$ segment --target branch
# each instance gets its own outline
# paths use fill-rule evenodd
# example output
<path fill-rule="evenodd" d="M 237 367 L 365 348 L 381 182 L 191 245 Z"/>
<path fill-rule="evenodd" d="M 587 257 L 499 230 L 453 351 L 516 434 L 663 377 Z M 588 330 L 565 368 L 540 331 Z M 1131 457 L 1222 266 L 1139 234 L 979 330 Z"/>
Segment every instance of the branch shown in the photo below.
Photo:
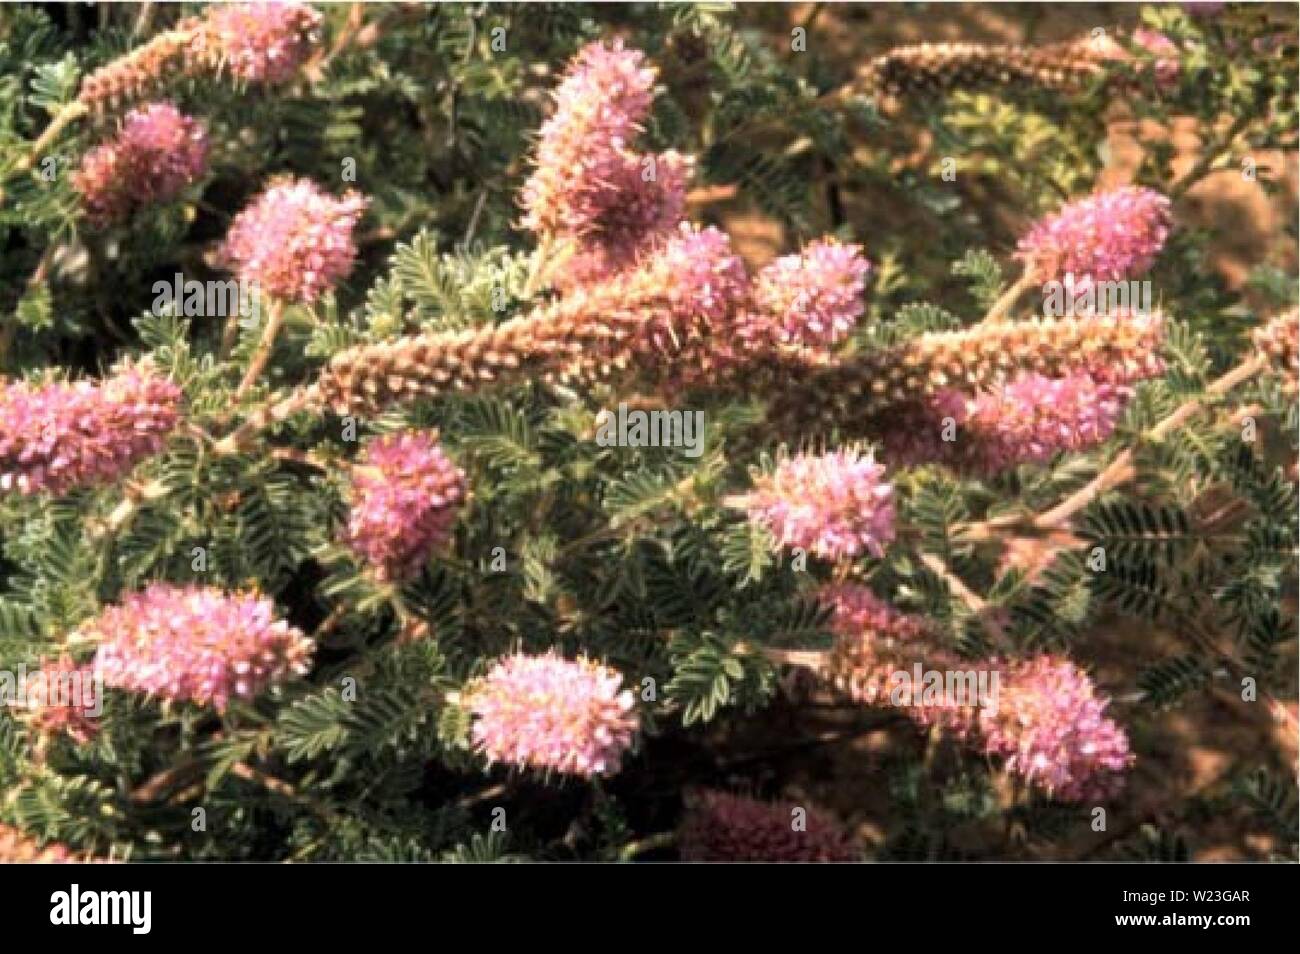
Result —
<path fill-rule="evenodd" d="M 969 540 L 986 540 L 1002 531 L 1038 533 L 1062 529 L 1072 517 L 1109 491 L 1129 481 L 1137 475 L 1136 450 L 1144 443 L 1161 441 L 1205 408 L 1211 398 L 1220 397 L 1260 372 L 1269 364 L 1267 355 L 1257 354 L 1234 368 L 1208 386 L 1203 394 L 1185 402 L 1167 417 L 1138 437 L 1133 446 L 1124 450 L 1089 483 L 1053 508 L 1028 519 L 1018 513 L 957 528 L 962 537 Z"/>

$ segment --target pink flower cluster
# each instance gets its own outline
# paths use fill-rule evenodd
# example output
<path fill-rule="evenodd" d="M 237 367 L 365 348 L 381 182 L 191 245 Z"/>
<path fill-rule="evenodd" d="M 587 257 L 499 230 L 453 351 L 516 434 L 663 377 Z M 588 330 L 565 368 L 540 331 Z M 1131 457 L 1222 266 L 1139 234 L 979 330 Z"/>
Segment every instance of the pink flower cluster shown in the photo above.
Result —
<path fill-rule="evenodd" d="M 831 238 L 810 243 L 801 254 L 780 257 L 760 271 L 755 278 L 753 293 L 755 312 L 743 319 L 741 333 L 749 338 L 764 340 L 780 345 L 827 349 L 846 337 L 863 313 L 865 281 L 871 267 L 858 246 L 841 244 Z"/>
<path fill-rule="evenodd" d="M 826 674 L 834 685 L 856 702 L 866 705 L 881 705 L 889 701 L 889 682 L 892 674 L 904 666 L 906 658 L 915 656 L 918 649 L 924 651 L 931 629 L 924 617 L 904 613 L 879 598 L 865 585 L 852 583 L 824 585 L 817 593 L 818 602 L 833 610 L 829 628 L 836 638 L 830 651 Z M 914 707 L 908 713 L 924 723 L 923 710 Z"/>
<path fill-rule="evenodd" d="M 754 489 L 740 500 L 751 521 L 770 530 L 781 547 L 803 549 L 816 556 L 830 560 L 851 559 L 864 552 L 879 558 L 894 536 L 893 486 L 884 480 L 884 467 L 855 447 L 819 455 L 801 454 L 781 461 L 772 472 L 756 479 Z"/>
<path fill-rule="evenodd" d="M 367 205 L 367 200 L 351 190 L 339 199 L 326 193 L 308 179 L 284 179 L 271 185 L 236 216 L 217 256 L 243 280 L 256 284 L 263 294 L 289 301 L 313 302 L 351 272 L 357 253 L 353 232 Z"/>
<path fill-rule="evenodd" d="M 1002 758 L 1004 767 L 1063 801 L 1101 800 L 1115 795 L 1123 786 L 1124 774 L 1134 761 L 1124 729 L 1104 714 L 1109 700 L 1098 696 L 1089 676 L 1066 659 L 1046 655 L 1010 663 L 1004 668 L 997 706 L 975 712 L 976 725 L 986 753 Z"/>
<path fill-rule="evenodd" d="M 113 483 L 145 458 L 162 450 L 166 437 L 180 421 L 181 391 L 175 384 L 143 367 L 127 367 L 101 382 L 54 383 L 37 386 L 21 382 L 0 386 L 0 477 L 0 492 L 14 489 L 23 494 L 46 492 L 59 496 L 76 487 Z"/>
<path fill-rule="evenodd" d="M 1077 280 L 1112 281 L 1140 276 L 1150 268 L 1168 237 L 1172 221 L 1169 198 L 1143 187 L 1128 186 L 1098 193 L 1065 205 L 1061 210 L 1036 224 L 1019 242 L 1017 253 L 1040 281 L 1049 281 L 1068 274 Z"/>
<path fill-rule="evenodd" d="M 1028 371 L 1018 374 L 1007 383 L 967 399 L 954 390 L 941 391 L 930 400 L 925 413 L 916 413 L 907 423 L 890 429 L 883 441 L 891 460 L 904 464 L 940 463 L 976 473 L 993 474 L 1024 464 L 1045 463 L 1061 451 L 1079 452 L 1099 445 L 1110 437 L 1132 392 L 1129 387 L 1096 380 L 1088 373 L 1077 373 L 1056 379 Z"/>
<path fill-rule="evenodd" d="M 751 798 L 714 790 L 696 790 L 686 796 L 686 810 L 679 835 L 682 860 L 704 862 L 844 862 L 861 860 L 861 851 L 850 834 L 832 817 L 811 806 L 766 803 Z"/>
<path fill-rule="evenodd" d="M 1167 90 L 1177 85 L 1181 67 L 1180 59 L 1181 51 L 1177 45 L 1163 33 L 1143 27 L 1133 29 L 1131 38 L 1135 46 L 1154 57 L 1154 71 L 1157 85 L 1163 90 Z"/>
<path fill-rule="evenodd" d="M 137 108 L 126 115 L 116 136 L 86 153 L 71 180 L 92 223 L 101 227 L 123 221 L 138 209 L 171 200 L 206 173 L 209 148 L 208 136 L 202 124 L 166 103 L 154 103 Z"/>
<path fill-rule="evenodd" d="M 737 308 L 749 292 L 749 281 L 743 262 L 732 252 L 729 236 L 713 227 L 700 228 L 683 222 L 646 260 L 646 266 L 628 275 L 628 281 L 638 288 L 630 298 L 641 296 L 658 302 L 658 307 L 646 315 L 636 349 L 643 354 L 660 356 L 695 350 L 702 344 L 710 353 L 697 356 L 703 361 L 712 356 L 716 345 L 726 348 L 725 333 Z"/>
<path fill-rule="evenodd" d="M 129 594 L 119 605 L 109 607 L 82 628 L 79 635 L 98 644 L 93 666 L 108 686 L 140 692 L 171 702 L 191 702 L 224 711 L 231 699 L 251 700 L 266 688 L 308 671 L 315 644 L 298 629 L 277 618 L 274 603 L 253 593 L 226 593 L 211 587 L 154 583 L 141 592 Z"/>
<path fill-rule="evenodd" d="M 318 41 L 318 32 L 322 19 L 321 14 L 308 5 L 288 0 L 215 5 L 209 9 L 206 24 L 207 32 L 215 42 L 225 64 L 236 78 L 251 83 L 281 83 L 291 78 L 312 53 Z"/>
<path fill-rule="evenodd" d="M 351 475 L 352 506 L 345 538 L 349 546 L 373 566 L 379 580 L 402 579 L 416 574 L 430 552 L 446 544 L 466 494 L 465 474 L 442 452 L 436 432 L 409 432 L 377 438 L 369 444 Z"/>
<path fill-rule="evenodd" d="M 545 236 L 575 241 L 576 257 L 558 278 L 562 285 L 570 286 L 617 272 L 633 262 L 640 251 L 682 221 L 686 184 L 692 172 L 692 159 L 671 151 L 659 155 L 639 154 L 629 148 L 650 108 L 656 70 L 643 65 L 644 55 L 615 41 L 610 47 L 595 41 L 578 52 L 554 94 L 556 110 L 541 128 L 534 172 L 523 188 L 524 226 Z"/>
<path fill-rule="evenodd" d="M 623 753 L 632 745 L 639 724 L 632 692 L 622 688 L 623 676 L 617 671 L 585 658 L 569 661 L 552 652 L 542 655 L 513 654 L 497 662 L 487 674 L 470 685 L 464 695 L 466 708 L 474 718 L 471 731 L 474 747 L 490 761 L 585 777 L 617 773 Z"/>
<path fill-rule="evenodd" d="M 833 610 L 830 622 L 831 631 L 838 636 L 854 638 L 869 634 L 872 639 L 907 643 L 916 641 L 929 631 L 922 617 L 904 613 L 875 595 L 868 586 L 855 583 L 833 583 L 821 587 L 817 592 L 817 602 Z"/>

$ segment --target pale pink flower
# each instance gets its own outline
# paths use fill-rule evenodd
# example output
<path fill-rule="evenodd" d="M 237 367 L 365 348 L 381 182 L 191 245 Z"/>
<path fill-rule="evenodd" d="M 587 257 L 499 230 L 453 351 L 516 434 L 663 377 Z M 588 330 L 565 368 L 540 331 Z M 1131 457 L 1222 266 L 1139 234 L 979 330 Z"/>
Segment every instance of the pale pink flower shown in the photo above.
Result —
<path fill-rule="evenodd" d="M 758 476 L 753 490 L 736 501 L 747 510 L 751 521 L 768 529 L 782 548 L 801 548 L 812 554 L 829 560 L 852 559 L 865 552 L 878 558 L 894 537 L 893 485 L 884 480 L 884 467 L 870 454 L 863 454 L 857 447 L 816 455 L 803 453 L 781 461 L 771 473 Z"/>
<path fill-rule="evenodd" d="M 650 106 L 656 71 L 643 65 L 643 53 L 625 48 L 618 39 L 609 48 L 599 42 L 590 43 L 576 54 L 555 94 L 555 112 L 541 127 L 534 174 L 523 187 L 522 203 L 526 211 L 524 227 L 548 235 L 581 235 L 591 230 L 599 217 L 619 198 L 619 182 L 625 183 L 627 150 Z"/>
<path fill-rule="evenodd" d="M 1112 281 L 1139 277 L 1149 270 L 1168 237 L 1172 221 L 1169 198 L 1150 189 L 1128 186 L 1094 194 L 1063 206 L 1061 210 L 1039 222 L 1019 241 L 1018 254 L 1044 283 L 1069 273 L 1079 280 Z"/>
<path fill-rule="evenodd" d="M 525 227 L 551 239 L 566 240 L 570 257 L 548 277 L 555 286 L 566 290 L 604 279 L 633 266 L 639 258 L 683 221 L 686 187 L 694 168 L 692 159 L 671 150 L 657 155 L 637 153 L 632 144 L 650 107 L 657 70 L 645 65 L 642 52 L 625 48 L 618 39 L 609 47 L 597 41 L 587 45 L 575 56 L 554 96 L 556 109 L 540 130 L 534 170 L 521 192 Z"/>
<path fill-rule="evenodd" d="M 858 246 L 842 244 L 832 239 L 822 239 L 808 245 L 800 254 L 781 257 L 762 269 L 754 279 L 754 312 L 746 317 L 741 333 L 754 341 L 827 349 L 844 339 L 863 314 L 865 281 L 871 267 Z"/>
<path fill-rule="evenodd" d="M 217 257 L 243 280 L 256 285 L 263 294 L 289 301 L 313 302 L 351 272 L 357 253 L 353 231 L 367 204 L 367 200 L 352 190 L 336 199 L 307 179 L 286 179 L 273 184 L 251 202 L 233 221 Z"/>
<path fill-rule="evenodd" d="M 905 464 L 944 463 L 956 469 L 991 475 L 1024 464 L 1046 463 L 1059 453 L 1084 451 L 1100 445 L 1111 436 L 1133 389 L 1097 380 L 1085 372 L 1056 379 L 1028 371 L 969 399 L 950 389 L 938 393 L 928 400 L 929 412 L 909 415 L 886 433 L 883 443 L 892 460 Z"/>
<path fill-rule="evenodd" d="M 973 717 L 984 751 L 1002 760 L 1005 768 L 1062 801 L 1098 801 L 1114 796 L 1124 785 L 1124 776 L 1134 759 L 1124 730 L 1104 713 L 1109 701 L 1097 694 L 1090 677 L 1067 659 L 1046 655 L 1005 665 L 996 706 L 981 708 Z"/>
<path fill-rule="evenodd" d="M 380 580 L 403 579 L 416 574 L 430 553 L 446 544 L 466 495 L 465 475 L 442 451 L 435 432 L 408 432 L 378 438 L 369 444 L 351 474 L 351 509 L 346 535 L 347 544 L 373 566 Z"/>
<path fill-rule="evenodd" d="M 227 593 L 211 587 L 154 583 L 141 592 L 132 593 L 80 628 L 78 636 L 98 644 L 93 666 L 107 686 L 143 693 L 170 702 L 189 702 L 223 711 L 233 699 L 250 700 L 271 686 L 308 671 L 315 644 L 299 630 L 277 616 L 273 602 L 254 593 Z"/>
<path fill-rule="evenodd" d="M 187 186 L 198 180 L 206 173 L 209 147 L 207 132 L 200 122 L 184 114 L 168 103 L 153 103 L 138 108 L 125 115 L 117 135 L 86 153 L 71 180 L 74 189 L 81 194 L 83 205 L 93 225 L 104 226 L 122 221 L 138 209 L 172 200 Z"/>
<path fill-rule="evenodd" d="M 308 5 L 288 0 L 215 5 L 209 8 L 206 23 L 207 29 L 221 55 L 224 64 L 236 78 L 247 82 L 276 84 L 290 79 L 312 54 L 319 42 L 319 30 L 322 20 L 321 14 Z"/>
<path fill-rule="evenodd" d="M 474 747 L 491 762 L 585 777 L 615 774 L 638 729 L 633 692 L 623 688 L 623 677 L 618 671 L 584 658 L 572 661 L 551 652 L 537 656 L 515 654 L 500 660 L 481 678 L 473 682 L 463 693 L 465 709 L 474 717 L 471 730 Z"/>
<path fill-rule="evenodd" d="M 23 494 L 50 493 L 59 496 L 77 487 L 114 483 L 144 459 L 159 452 L 180 419 L 182 393 L 174 383 L 144 367 L 128 366 L 100 382 L 53 383 L 41 385 L 19 382 L 0 386 L 0 484 L 0 492 L 14 489 Z"/>

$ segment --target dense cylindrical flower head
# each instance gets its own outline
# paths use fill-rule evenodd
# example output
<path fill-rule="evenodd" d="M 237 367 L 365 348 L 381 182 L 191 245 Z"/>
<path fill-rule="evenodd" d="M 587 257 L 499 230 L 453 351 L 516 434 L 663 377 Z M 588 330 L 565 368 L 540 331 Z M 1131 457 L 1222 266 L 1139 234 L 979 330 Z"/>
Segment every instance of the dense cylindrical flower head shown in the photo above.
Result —
<path fill-rule="evenodd" d="M 825 585 L 817 593 L 817 601 L 833 610 L 829 628 L 836 638 L 827 657 L 824 675 L 836 688 L 857 702 L 866 705 L 882 705 L 888 702 L 888 689 L 892 674 L 925 656 L 933 629 L 924 617 L 903 612 L 877 597 L 866 585 L 851 583 Z"/>
<path fill-rule="evenodd" d="M 733 252 L 728 235 L 713 227 L 701 228 L 684 223 L 624 282 L 629 297 L 657 303 L 656 309 L 647 312 L 640 333 L 636 336 L 632 347 L 644 358 L 652 359 L 676 355 L 678 363 L 693 357 L 706 361 L 714 345 L 723 345 L 737 306 L 749 292 L 749 279 L 741 259 Z"/>
<path fill-rule="evenodd" d="M 656 70 L 644 65 L 642 52 L 625 48 L 618 39 L 609 48 L 599 42 L 590 43 L 577 53 L 566 71 L 564 79 L 554 93 L 555 112 L 541 127 L 534 172 L 523 188 L 524 226 L 545 235 L 581 235 L 591 230 L 602 213 L 619 199 L 620 186 L 626 186 L 627 147 L 650 107 Z"/>
<path fill-rule="evenodd" d="M 80 194 L 88 216 L 94 224 L 102 226 L 122 221 L 138 208 L 169 201 L 206 173 L 209 145 L 207 133 L 203 125 L 167 103 L 154 103 L 135 109 L 126 115 L 116 136 L 86 153 L 70 182 Z"/>
<path fill-rule="evenodd" d="M 1100 383 L 1129 384 L 1164 373 L 1164 363 L 1159 350 L 1166 334 L 1163 315 L 1119 314 L 1078 318 L 985 324 L 955 332 L 926 334 L 893 347 L 868 349 L 837 361 L 820 364 L 796 361 L 776 365 L 759 383 L 781 382 L 769 405 L 769 419 L 784 432 L 805 438 L 823 436 L 835 429 L 846 438 L 873 436 L 890 430 L 890 417 L 950 388 L 966 395 L 995 387 L 1019 373 L 1033 371 L 1054 378 L 1085 372 Z"/>
<path fill-rule="evenodd" d="M 656 156 L 624 153 L 612 162 L 601 187 L 607 187 L 600 210 L 593 215 L 586 230 L 575 237 L 569 256 L 559 261 L 550 277 L 551 284 L 563 291 L 610 278 L 634 266 L 653 251 L 654 246 L 666 238 L 683 222 L 686 189 L 693 167 L 692 159 L 671 150 Z"/>
<path fill-rule="evenodd" d="M 22 381 L 0 387 L 0 419 L 5 423 L 0 433 L 0 492 L 14 490 L 26 494 L 46 492 L 59 496 L 76 487 L 109 484 L 123 476 L 142 460 L 162 450 L 166 437 L 180 421 L 182 393 L 177 385 L 144 366 L 127 366 L 100 382 L 53 383 L 37 386 Z"/>
<path fill-rule="evenodd" d="M 639 154 L 631 146 L 651 105 L 656 69 L 645 65 L 642 52 L 624 48 L 620 39 L 609 46 L 593 41 L 576 54 L 554 96 L 557 108 L 540 130 L 534 170 L 521 192 L 525 226 L 548 239 L 564 240 L 567 256 L 545 274 L 550 283 L 564 291 L 606 279 L 630 267 L 682 222 L 687 184 L 693 171 L 693 160 L 674 151 L 657 154 Z"/>
<path fill-rule="evenodd" d="M 1038 47 L 965 43 L 927 43 L 895 48 L 869 62 L 858 74 L 869 89 L 879 89 L 895 95 L 911 93 L 933 93 L 941 90 L 1025 86 L 1067 91 L 1077 90 L 1103 72 L 1085 43 L 1056 44 Z"/>
<path fill-rule="evenodd" d="M 18 828 L 0 822 L 0 863 L 80 863 L 85 860 L 65 846 L 55 842 L 42 844 Z"/>
<path fill-rule="evenodd" d="M 207 41 L 204 22 L 198 18 L 183 18 L 171 29 L 158 34 L 142 45 L 113 60 L 86 76 L 78 92 L 78 102 L 99 113 L 156 94 L 161 87 L 178 78 L 208 73 L 216 67 L 217 57 Z"/>
<path fill-rule="evenodd" d="M 146 42 L 88 75 L 79 90 L 77 101 L 98 112 L 147 97 L 180 78 L 229 75 L 242 82 L 274 84 L 288 80 L 310 57 L 318 46 L 321 15 L 308 5 L 289 1 L 239 4 L 210 3 L 204 17 L 186 17 Z"/>
<path fill-rule="evenodd" d="M 27 675 L 24 681 L 22 703 L 16 715 L 38 737 L 48 738 L 63 736 L 79 744 L 86 743 L 97 735 L 100 727 L 97 716 L 100 702 L 96 697 L 99 687 L 90 666 L 76 664 L 69 655 L 64 654 L 51 662 L 43 662 L 38 670 Z"/>
<path fill-rule="evenodd" d="M 221 64 L 240 80 L 253 83 L 281 83 L 291 78 L 314 51 L 319 41 L 321 14 L 309 5 L 288 0 L 212 5 L 206 19 L 207 35 L 221 58 Z"/>
<path fill-rule="evenodd" d="M 623 676 L 616 670 L 587 659 L 567 660 L 552 652 L 542 655 L 513 654 L 498 661 L 484 676 L 470 684 L 462 695 L 464 708 L 472 715 L 471 737 L 474 747 L 491 762 L 582 777 L 614 774 L 619 770 L 623 754 L 633 743 L 639 724 L 632 691 L 623 688 Z"/>
<path fill-rule="evenodd" d="M 315 644 L 298 629 L 278 618 L 274 602 L 253 592 L 227 593 L 213 587 L 151 583 L 144 591 L 132 593 L 78 629 L 76 637 L 97 644 L 93 667 L 106 686 L 143 693 L 170 702 L 189 702 L 223 711 L 232 699 L 249 700 L 275 684 L 308 671 Z"/>
<path fill-rule="evenodd" d="M 884 466 L 876 462 L 873 455 L 854 447 L 817 455 L 804 453 L 780 461 L 771 473 L 759 475 L 751 492 L 736 500 L 747 511 L 750 521 L 768 529 L 782 548 L 802 548 L 815 556 L 830 560 L 851 559 L 865 552 L 879 558 L 894 536 L 893 486 L 884 479 Z"/>
<path fill-rule="evenodd" d="M 446 544 L 466 495 L 465 474 L 442 452 L 436 431 L 401 433 L 378 438 L 369 444 L 351 474 L 351 508 L 346 534 L 347 544 L 374 567 L 378 579 L 403 579 L 416 574 L 430 553 Z"/>
<path fill-rule="evenodd" d="M 1062 801 L 1100 800 L 1114 796 L 1123 786 L 1126 773 L 1134 759 L 1124 730 L 1104 713 L 1109 700 L 1097 694 L 1090 677 L 1067 659 L 1047 655 L 1011 662 L 1003 668 L 1002 682 L 996 705 L 979 709 L 973 716 L 984 751 L 1003 760 L 1004 767 Z"/>
<path fill-rule="evenodd" d="M 340 412 L 378 408 L 397 402 L 456 393 L 473 393 L 525 379 L 594 382 L 618 375 L 625 385 L 638 374 L 655 386 L 671 378 L 708 379 L 709 372 L 727 360 L 733 338 L 730 321 L 749 291 L 743 262 L 732 252 L 726 235 L 713 228 L 700 229 L 684 224 L 669 239 L 656 246 L 633 270 L 577 289 L 524 315 L 497 324 L 458 332 L 412 336 L 348 349 L 335 355 L 316 383 L 319 399 Z"/>
<path fill-rule="evenodd" d="M 1128 186 L 1100 192 L 1068 204 L 1035 225 L 1018 243 L 1018 255 L 1041 281 L 1053 280 L 1068 274 L 1077 280 L 1112 281 L 1138 277 L 1148 271 L 1167 239 L 1172 223 L 1170 200 L 1160 193 L 1141 187 Z"/>
<path fill-rule="evenodd" d="M 929 630 L 923 617 L 904 613 L 880 598 L 866 585 L 855 583 L 831 583 L 819 588 L 815 596 L 820 604 L 831 609 L 830 630 L 837 636 L 852 638 L 867 634 L 873 639 L 913 642 L 921 638 Z"/>
<path fill-rule="evenodd" d="M 1059 453 L 1085 451 L 1109 439 L 1133 389 L 1097 380 L 1085 372 L 1055 378 L 1027 371 L 970 399 L 953 390 L 938 392 L 913 414 L 900 415 L 895 426 L 882 436 L 890 460 L 902 464 L 943 463 L 960 470 L 990 475 L 1022 464 L 1045 463 Z"/>
<path fill-rule="evenodd" d="M 836 819 L 812 806 L 769 803 L 717 790 L 696 790 L 686 794 L 686 808 L 678 838 L 683 860 L 697 862 L 833 862 L 861 860 L 861 851 L 850 834 Z"/>
<path fill-rule="evenodd" d="M 217 256 L 243 280 L 256 285 L 262 294 L 290 301 L 313 302 L 351 272 L 357 253 L 353 232 L 366 207 L 368 200 L 352 190 L 337 198 L 325 192 L 310 180 L 289 178 L 273 183 L 236 216 Z"/>
<path fill-rule="evenodd" d="M 743 320 L 741 333 L 747 337 L 780 345 L 827 349 L 845 338 L 863 314 L 865 282 L 871 266 L 858 246 L 841 244 L 831 238 L 810 243 L 800 254 L 780 257 L 759 271 L 753 282 L 754 311 Z"/>

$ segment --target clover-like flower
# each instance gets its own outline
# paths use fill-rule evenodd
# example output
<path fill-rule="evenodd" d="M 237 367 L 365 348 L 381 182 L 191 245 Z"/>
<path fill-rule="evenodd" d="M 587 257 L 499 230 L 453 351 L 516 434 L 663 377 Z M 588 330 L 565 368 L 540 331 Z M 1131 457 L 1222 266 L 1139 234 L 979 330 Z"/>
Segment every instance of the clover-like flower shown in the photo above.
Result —
<path fill-rule="evenodd" d="M 13 489 L 24 494 L 47 492 L 59 496 L 77 487 L 101 485 L 117 481 L 142 460 L 162 450 L 166 437 L 179 423 L 182 393 L 177 385 L 144 366 L 127 366 L 100 382 L 52 383 L 41 385 L 19 382 L 0 386 L 0 478 L 0 492 Z"/>
<path fill-rule="evenodd" d="M 818 455 L 803 453 L 781 461 L 772 472 L 757 477 L 753 490 L 733 502 L 747 511 L 751 521 L 768 529 L 782 548 L 801 548 L 814 555 L 831 560 L 852 559 L 865 552 L 879 558 L 894 536 L 893 486 L 884 479 L 884 466 L 875 461 L 874 456 L 855 447 Z"/>
<path fill-rule="evenodd" d="M 313 302 L 351 272 L 357 253 L 354 235 L 355 226 L 366 208 L 367 200 L 352 190 L 340 197 L 331 196 L 308 179 L 283 179 L 271 185 L 234 218 L 217 258 L 264 294 L 289 301 Z"/>
<path fill-rule="evenodd" d="M 1112 281 L 1139 277 L 1149 270 L 1168 237 L 1172 221 L 1169 198 L 1159 193 L 1142 187 L 1128 186 L 1097 193 L 1066 205 L 1034 226 L 1019 242 L 1017 253 L 1040 281 L 1049 281 L 1068 274 L 1077 280 Z"/>
<path fill-rule="evenodd" d="M 406 432 L 378 438 L 369 444 L 351 475 L 352 507 L 345 536 L 350 547 L 376 568 L 379 579 L 401 579 L 414 575 L 431 552 L 446 544 L 466 495 L 465 474 L 442 452 L 436 432 Z"/>
<path fill-rule="evenodd" d="M 470 685 L 463 694 L 464 705 L 473 718 L 471 733 L 474 745 L 489 761 L 569 775 L 590 777 L 617 773 L 624 752 L 631 746 L 639 725 L 632 691 L 623 688 L 623 676 L 616 670 L 584 658 L 569 661 L 550 651 L 543 655 L 514 654 L 498 661 L 485 675 Z"/>
<path fill-rule="evenodd" d="M 92 223 L 102 227 L 123 221 L 138 209 L 172 200 L 187 186 L 201 178 L 207 170 L 209 143 L 206 130 L 200 122 L 184 114 L 168 103 L 153 103 L 138 108 L 125 115 L 117 135 L 86 153 L 71 180 Z"/>
<path fill-rule="evenodd" d="M 108 607 L 78 630 L 77 637 L 98 644 L 92 667 L 108 687 L 131 690 L 171 702 L 190 702 L 223 711 L 233 699 L 250 700 L 270 687 L 308 670 L 315 644 L 299 630 L 278 617 L 273 602 L 255 593 L 227 593 L 213 587 L 152 583 L 143 591 L 129 594 L 119 604 Z"/>

